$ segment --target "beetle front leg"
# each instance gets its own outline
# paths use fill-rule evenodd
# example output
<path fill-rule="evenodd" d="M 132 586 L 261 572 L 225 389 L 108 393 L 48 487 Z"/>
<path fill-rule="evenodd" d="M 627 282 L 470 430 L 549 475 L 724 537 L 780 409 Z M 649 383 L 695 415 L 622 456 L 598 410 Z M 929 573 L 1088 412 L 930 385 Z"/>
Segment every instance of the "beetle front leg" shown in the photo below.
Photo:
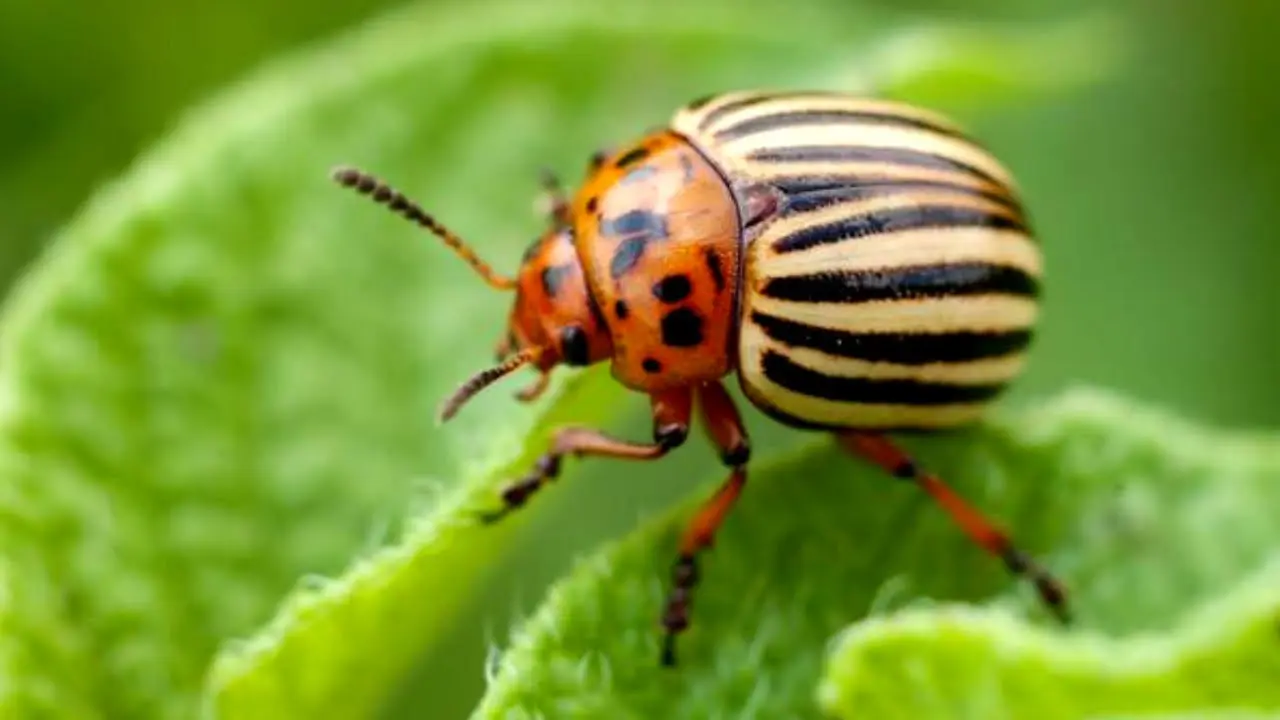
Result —
<path fill-rule="evenodd" d="M 689 627 L 689 612 L 693 590 L 698 581 L 697 556 L 712 546 L 717 532 L 739 497 L 747 479 L 746 467 L 750 454 L 749 439 L 740 415 L 730 396 L 718 381 L 699 386 L 698 397 L 701 419 L 724 464 L 731 468 L 730 476 L 699 509 L 687 525 L 681 539 L 679 555 L 673 567 L 673 585 L 662 620 L 665 631 L 661 659 L 662 665 L 671 666 L 675 665 L 675 639 Z"/>
<path fill-rule="evenodd" d="M 686 388 L 650 395 L 652 409 L 654 441 L 650 443 L 640 443 L 616 438 L 596 429 L 572 426 L 559 429 L 555 434 L 549 450 L 536 461 L 534 468 L 530 473 L 506 486 L 501 495 L 503 508 L 481 514 L 481 520 L 487 523 L 495 522 L 525 504 L 534 493 L 559 474 L 563 459 L 570 455 L 577 457 L 591 456 L 646 461 L 661 458 L 684 443 L 688 434 L 692 409 L 692 391 Z"/>

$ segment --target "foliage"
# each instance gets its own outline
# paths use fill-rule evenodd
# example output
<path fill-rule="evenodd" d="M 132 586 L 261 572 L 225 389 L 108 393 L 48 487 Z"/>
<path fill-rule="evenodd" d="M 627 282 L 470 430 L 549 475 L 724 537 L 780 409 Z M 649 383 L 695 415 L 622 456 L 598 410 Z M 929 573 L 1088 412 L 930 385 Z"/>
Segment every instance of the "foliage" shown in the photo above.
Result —
<path fill-rule="evenodd" d="M 1249 709 L 1280 711 L 1280 648 L 1274 632 L 1280 606 L 1280 533 L 1271 516 L 1280 499 L 1280 447 L 1275 439 L 1209 431 L 1097 391 L 1076 391 L 1037 411 L 1009 414 L 973 433 L 916 444 L 926 465 L 944 469 L 954 485 L 1009 524 L 1070 585 L 1076 620 L 1069 632 L 1056 627 L 1025 586 L 1010 586 L 1000 566 L 960 539 L 954 527 L 913 489 L 843 460 L 833 442 L 816 442 L 761 468 L 706 562 L 683 667 L 676 675 L 658 666 L 654 625 L 685 506 L 585 562 L 555 588 L 502 660 L 480 717 L 779 717 L 813 713 L 815 693 L 826 718 L 997 717 L 1087 718 L 1121 714 Z M 975 608 L 955 607 L 957 601 L 979 601 Z"/>
<path fill-rule="evenodd" d="M 437 400 L 490 353 L 506 309 L 440 247 L 379 210 L 332 187 L 325 175 L 338 161 L 368 166 L 426 203 L 507 268 L 538 227 L 527 211 L 537 167 L 548 162 L 575 174 L 588 148 L 645 128 L 677 103 L 716 87 L 767 83 L 870 87 L 945 106 L 991 106 L 1023 96 L 1035 76 L 1058 88 L 1095 79 L 1111 55 L 1106 28 L 1089 22 L 1032 35 L 911 28 L 894 33 L 884 21 L 839 3 L 778 16 L 734 2 L 690 6 L 670 0 L 620 11 L 562 1 L 530 12 L 528 3 L 409 8 L 268 70 L 200 109 L 71 222 L 5 307 L 0 352 L 0 706 L 5 717 L 189 717 L 197 707 L 215 717 L 370 717 L 405 704 L 430 706 L 440 689 L 403 689 L 521 539 L 524 519 L 480 531 L 466 520 L 538 452 L 555 422 L 617 423 L 625 397 L 601 371 L 563 376 L 539 406 L 523 408 L 494 390 L 446 428 L 433 423 Z M 779 602 L 783 587 L 734 582 L 753 559 L 734 544 L 824 526 L 831 542 L 895 541 L 886 508 L 913 506 L 909 495 L 873 482 L 832 484 L 845 467 L 821 443 L 761 465 L 743 514 L 726 530 L 689 645 L 692 695 L 663 693 L 676 703 L 726 702 L 755 678 L 762 702 L 793 705 L 817 686 L 823 636 L 864 611 L 868 578 L 936 568 L 898 544 L 881 566 L 842 567 L 815 545 L 804 577 L 830 593 L 849 572 L 861 583 L 792 638 L 793 664 L 768 643 L 806 600 Z M 639 533 L 574 574 L 550 598 L 504 661 L 483 708 L 536 707 L 571 692 L 564 668 L 608 668 L 618 694 L 593 690 L 579 699 L 624 711 L 632 701 L 624 681 L 649 675 L 651 619 L 672 520 Z M 1065 553 L 1074 512 L 1105 507 L 1105 461 L 1078 467 L 1069 460 L 1097 448 L 1088 432 L 1036 451 L 1028 437 L 995 428 L 945 466 L 971 491 L 980 473 L 1035 470 L 1068 504 L 1036 501 L 1046 528 L 1029 538 Z M 970 577 L 921 576 L 912 591 L 978 598 L 1004 581 L 934 521 L 920 521 L 908 535 L 930 553 L 953 552 Z M 1186 482 L 1244 488 L 1222 511 L 1260 507 L 1259 464 L 1212 470 L 1201 462 Z M 796 514 L 760 515 L 798 464 L 827 480 L 795 496 Z M 1153 474 L 1182 467 L 1140 442 L 1151 506 L 1186 508 Z M 1232 580 L 1275 539 L 1259 533 L 1244 539 L 1222 581 Z M 739 655 L 724 675 L 706 670 L 708 648 L 758 650 Z M 1130 410 L 1115 408 L 1088 428 L 1124 433 Z M 610 634 L 560 636 L 549 629 L 608 621 Z M 1034 496 L 992 490 L 984 499 L 1003 512 Z M 862 649 L 843 647 L 831 675 L 843 679 Z M 858 496 L 836 516 L 827 491 Z M 522 679 L 556 677 L 531 699 Z M 574 466 L 561 483 L 587 482 L 593 471 Z M 742 599 L 734 614 L 715 611 L 732 592 Z M 1130 617 L 1110 604 L 1106 618 Z M 760 670 L 789 667 L 776 679 Z"/>

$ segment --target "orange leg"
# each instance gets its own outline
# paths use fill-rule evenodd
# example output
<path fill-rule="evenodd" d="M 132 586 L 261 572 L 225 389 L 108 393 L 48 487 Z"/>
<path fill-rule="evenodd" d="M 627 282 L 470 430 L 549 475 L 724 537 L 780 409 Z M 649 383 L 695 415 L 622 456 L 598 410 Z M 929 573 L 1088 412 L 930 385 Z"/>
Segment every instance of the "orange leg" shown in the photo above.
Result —
<path fill-rule="evenodd" d="M 1011 538 L 999 529 L 936 476 L 921 471 L 909 455 L 889 439 L 879 434 L 849 432 L 837 435 L 838 440 L 844 448 L 856 455 L 872 462 L 898 478 L 913 481 L 935 501 L 973 542 L 992 555 L 1001 559 L 1014 575 L 1030 577 L 1045 605 L 1065 624 L 1070 618 L 1066 605 L 1066 591 L 1060 582 L 1031 558 L 1015 546 Z"/>
<path fill-rule="evenodd" d="M 516 393 L 516 398 L 521 402 L 531 402 L 540 397 L 547 388 L 549 384 L 550 376 L 550 372 L 540 372 L 536 379 Z"/>
<path fill-rule="evenodd" d="M 680 543 L 680 553 L 673 569 L 673 588 L 668 598 L 662 621 L 665 631 L 661 662 L 669 667 L 675 664 L 675 642 L 677 635 L 687 629 L 693 589 L 698 582 L 697 555 L 713 546 L 715 534 L 728 515 L 746 483 L 746 467 L 750 454 L 749 439 L 739 413 L 728 393 L 718 381 L 698 386 L 697 394 L 701 419 L 710 438 L 719 451 L 723 462 L 732 469 L 729 477 L 699 509 L 686 527 Z"/>
<path fill-rule="evenodd" d="M 530 496 L 548 482 L 558 476 L 563 458 L 567 455 L 579 457 L 592 456 L 637 460 L 652 460 L 662 457 L 683 443 L 687 438 L 692 410 L 692 392 L 688 387 L 663 393 L 652 394 L 651 398 L 654 426 L 654 443 L 638 443 L 615 438 L 595 429 L 580 427 L 566 427 L 557 431 L 548 452 L 540 457 L 530 473 L 508 485 L 502 492 L 503 508 L 482 514 L 480 519 L 487 523 L 495 522 L 526 503 Z"/>

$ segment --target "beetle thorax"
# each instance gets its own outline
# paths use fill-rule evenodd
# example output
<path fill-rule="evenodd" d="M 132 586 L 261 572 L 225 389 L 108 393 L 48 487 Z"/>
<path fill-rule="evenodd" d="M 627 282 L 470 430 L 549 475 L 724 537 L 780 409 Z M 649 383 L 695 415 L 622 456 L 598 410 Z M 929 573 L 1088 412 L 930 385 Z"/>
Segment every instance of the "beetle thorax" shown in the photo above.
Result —
<path fill-rule="evenodd" d="M 574 243 L 591 292 L 603 314 L 613 341 L 613 376 L 631 388 L 649 391 L 717 378 L 733 370 L 732 345 L 737 324 L 736 299 L 741 254 L 739 215 L 733 193 L 721 175 L 691 144 L 672 132 L 660 131 L 614 153 L 587 180 L 573 202 Z"/>

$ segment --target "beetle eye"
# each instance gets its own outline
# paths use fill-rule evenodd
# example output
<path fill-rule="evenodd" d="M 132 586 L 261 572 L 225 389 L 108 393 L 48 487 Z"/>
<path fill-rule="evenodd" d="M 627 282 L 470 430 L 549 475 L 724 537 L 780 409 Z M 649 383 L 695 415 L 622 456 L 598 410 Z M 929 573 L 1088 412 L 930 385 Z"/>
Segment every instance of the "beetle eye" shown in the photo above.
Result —
<path fill-rule="evenodd" d="M 562 355 L 566 364 L 582 366 L 588 364 L 589 352 L 587 336 L 580 326 L 572 325 L 561 330 L 561 345 Z"/>

